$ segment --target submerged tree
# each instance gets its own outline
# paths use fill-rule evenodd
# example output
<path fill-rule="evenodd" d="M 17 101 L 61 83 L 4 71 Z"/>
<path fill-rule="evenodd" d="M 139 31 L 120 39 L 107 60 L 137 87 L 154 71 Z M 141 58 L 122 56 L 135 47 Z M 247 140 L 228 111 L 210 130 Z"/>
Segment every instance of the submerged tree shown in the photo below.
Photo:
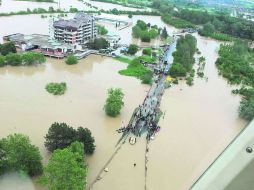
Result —
<path fill-rule="evenodd" d="M 135 55 L 136 54 L 138 50 L 138 46 L 134 44 L 130 44 L 128 48 L 128 49 L 127 53 L 131 55 Z"/>
<path fill-rule="evenodd" d="M 128 14 L 128 18 L 132 18 L 134 16 L 132 14 Z"/>
<path fill-rule="evenodd" d="M 109 47 L 110 45 L 108 41 L 106 39 L 102 38 L 97 38 L 93 40 L 92 40 L 87 43 L 87 46 L 91 49 L 99 50 L 101 49 L 105 49 Z"/>
<path fill-rule="evenodd" d="M 202 30 L 200 30 L 199 34 L 206 36 L 208 36 L 214 33 L 215 32 L 215 28 L 213 24 L 209 22 L 210 23 L 207 23 L 204 25 Z"/>
<path fill-rule="evenodd" d="M 30 65 L 37 64 L 45 62 L 46 59 L 45 58 L 43 54 L 35 52 L 27 52 L 23 54 L 22 55 L 22 62 L 26 65 Z"/>
<path fill-rule="evenodd" d="M 169 70 L 168 74 L 173 77 L 182 77 L 186 76 L 187 71 L 186 70 L 183 65 L 182 65 L 178 63 L 173 63 Z"/>
<path fill-rule="evenodd" d="M 245 119 L 249 121 L 251 121 L 254 117 L 254 97 L 253 97 L 249 100 L 243 99 L 240 104 L 239 111 L 240 116 Z"/>
<path fill-rule="evenodd" d="M 16 49 L 15 44 L 11 42 L 3 44 L 0 44 L 0 54 L 4 55 L 4 56 L 10 53 L 16 53 L 17 52 Z"/>
<path fill-rule="evenodd" d="M 76 133 L 75 129 L 69 126 L 65 123 L 53 123 L 49 129 L 47 134 L 46 135 L 45 139 L 46 139 L 45 143 L 44 143 L 47 149 L 52 152 L 57 149 L 62 149 L 67 147 L 73 142 L 76 140 Z"/>
<path fill-rule="evenodd" d="M 168 38 L 168 34 L 166 28 L 164 27 L 161 34 L 161 38 L 166 39 Z"/>
<path fill-rule="evenodd" d="M 17 171 L 21 170 L 26 172 L 31 176 L 40 175 L 42 172 L 43 167 L 42 166 L 42 158 L 40 154 L 39 150 L 36 146 L 32 145 L 28 137 L 24 135 L 20 134 L 12 134 L 14 135 L 9 135 L 9 136 L 0 140 L 0 174 L 10 171 Z"/>
<path fill-rule="evenodd" d="M 2 67 L 6 65 L 5 61 L 5 57 L 1 55 L 0 56 L 0 67 Z"/>
<path fill-rule="evenodd" d="M 65 60 L 66 64 L 71 65 L 79 63 L 78 62 L 77 58 L 73 55 L 69 55 L 66 60 L 66 62 Z"/>
<path fill-rule="evenodd" d="M 65 123 L 53 123 L 49 129 L 47 134 L 46 135 L 45 140 L 46 140 L 44 144 L 48 150 L 52 152 L 57 149 L 62 149 L 67 147 L 72 143 L 76 141 L 81 142 L 84 146 L 84 150 L 85 154 L 91 154 L 94 152 L 95 148 L 94 141 L 95 141 L 89 129 L 80 127 L 76 130 L 72 127 L 68 125 Z"/>
<path fill-rule="evenodd" d="M 5 56 L 6 63 L 12 66 L 18 66 L 22 64 L 22 56 L 18 54 L 14 53 L 10 53 Z"/>
<path fill-rule="evenodd" d="M 104 27 L 106 26 L 98 25 L 97 26 L 98 34 L 102 35 L 106 35 L 108 32 L 108 30 Z"/>
<path fill-rule="evenodd" d="M 48 164 L 45 168 L 43 177 L 39 181 L 47 186 L 49 190 L 71 190 L 69 189 L 77 190 L 81 190 L 85 189 L 86 185 L 87 167 L 84 163 L 84 147 L 82 143 L 78 142 L 73 142 L 69 147 L 61 150 L 59 149 L 54 151 L 49 160 Z"/>
<path fill-rule="evenodd" d="M 79 127 L 77 130 L 77 141 L 78 141 L 84 144 L 84 153 L 90 155 L 88 154 L 93 154 L 93 153 L 95 149 L 94 141 L 95 142 L 93 135 L 92 137 L 92 135 L 90 130 L 86 128 Z"/>
<path fill-rule="evenodd" d="M 108 98 L 106 100 L 106 104 L 104 105 L 104 109 L 107 115 L 112 116 L 110 117 L 115 117 L 120 114 L 120 112 L 124 104 L 123 100 L 124 94 L 120 88 L 110 88 L 108 91 Z"/>

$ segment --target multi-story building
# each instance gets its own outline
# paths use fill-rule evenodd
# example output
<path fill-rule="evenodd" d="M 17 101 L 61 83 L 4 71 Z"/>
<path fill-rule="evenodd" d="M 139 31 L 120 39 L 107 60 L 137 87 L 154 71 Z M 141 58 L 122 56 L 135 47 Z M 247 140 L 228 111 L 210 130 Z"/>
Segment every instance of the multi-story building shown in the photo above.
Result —
<path fill-rule="evenodd" d="M 61 19 L 61 20 L 56 21 L 53 23 L 54 31 L 54 38 L 65 43 L 72 44 L 83 44 L 87 41 L 94 38 L 97 34 L 97 30 L 95 24 L 95 20 L 93 16 L 80 12 L 75 15 L 74 19 L 66 20 Z"/>

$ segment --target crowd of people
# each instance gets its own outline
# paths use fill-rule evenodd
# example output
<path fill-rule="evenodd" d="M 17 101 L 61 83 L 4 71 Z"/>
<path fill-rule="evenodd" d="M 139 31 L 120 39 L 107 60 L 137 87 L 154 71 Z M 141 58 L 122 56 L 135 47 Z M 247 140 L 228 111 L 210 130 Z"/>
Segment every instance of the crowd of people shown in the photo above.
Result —
<path fill-rule="evenodd" d="M 154 71 L 155 77 L 155 83 L 153 84 L 144 100 L 143 104 L 139 105 L 138 109 L 134 112 L 132 119 L 132 123 L 131 121 L 126 127 L 123 127 L 117 130 L 118 133 L 122 133 L 127 134 L 132 133 L 137 136 L 141 136 L 142 132 L 147 132 L 147 138 L 150 140 L 160 129 L 156 121 L 159 116 L 160 112 L 159 110 L 160 102 L 162 96 L 164 91 L 165 73 L 165 69 L 168 64 L 166 60 L 167 58 L 167 54 L 170 48 L 170 46 L 165 46 L 163 50 L 164 50 L 164 54 L 159 58 L 158 69 Z"/>

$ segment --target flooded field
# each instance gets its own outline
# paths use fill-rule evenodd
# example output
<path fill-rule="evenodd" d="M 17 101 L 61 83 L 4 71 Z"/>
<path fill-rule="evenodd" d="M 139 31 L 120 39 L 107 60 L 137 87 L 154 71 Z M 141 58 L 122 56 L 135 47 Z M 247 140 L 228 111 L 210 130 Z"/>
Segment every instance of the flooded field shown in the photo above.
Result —
<path fill-rule="evenodd" d="M 49 9 L 47 8 L 52 7 L 55 9 L 59 9 L 67 11 L 72 7 L 74 8 L 78 8 L 80 10 L 87 10 L 92 9 L 86 5 L 82 2 L 77 0 L 60 0 L 62 1 L 57 0 L 53 3 L 39 2 L 41 3 L 35 2 L 27 1 L 7 0 L 2 0 L 2 4 L 0 6 L 0 13 L 7 13 L 11 12 L 26 11 L 29 7 L 30 11 L 36 8 L 40 8 Z M 127 10 L 134 11 L 138 9 L 134 8 L 126 7 L 119 5 L 106 3 L 93 1 L 86 0 L 85 2 L 89 3 L 93 6 L 97 7 L 99 9 L 109 10 L 115 8 L 119 10 Z"/>
<path fill-rule="evenodd" d="M 208 40 L 197 36 L 198 40 L 198 47 L 202 54 L 207 59 L 206 63 L 205 74 L 208 78 L 208 82 L 200 79 L 195 79 L 194 86 L 190 87 L 183 82 L 176 86 L 167 90 L 163 97 L 161 109 L 165 113 L 165 117 L 160 122 L 162 129 L 158 136 L 151 144 L 149 165 L 150 169 L 148 173 L 148 188 L 164 190 L 170 189 L 185 190 L 189 188 L 193 183 L 238 133 L 245 125 L 244 121 L 238 118 L 237 110 L 240 98 L 232 96 L 231 92 L 232 88 L 222 78 L 218 76 L 214 63 L 218 57 L 216 51 L 219 47 L 218 43 L 212 40 Z M 159 183 L 154 183 L 154 181 L 159 181 Z"/>
<path fill-rule="evenodd" d="M 0 189 L 3 190 L 14 190 L 12 189 L 19 190 L 34 190 L 36 189 L 34 185 L 32 180 L 25 176 L 21 176 L 23 175 L 16 172 L 12 173 L 9 173 L 4 175 L 0 177 Z"/>
<path fill-rule="evenodd" d="M 88 159 L 90 175 L 97 171 L 101 165 L 110 155 L 119 137 L 115 130 L 121 126 L 122 122 L 127 123 L 131 115 L 134 108 L 138 106 L 145 96 L 148 86 L 141 85 L 139 81 L 133 78 L 125 77 L 118 74 L 117 71 L 126 67 L 126 65 L 110 59 L 97 56 L 91 56 L 84 60 L 80 61 L 78 65 L 72 66 L 67 66 L 63 61 L 48 59 L 46 64 L 35 67 L 24 68 L 20 67 L 6 67 L 0 69 L 0 83 L 1 93 L 0 97 L 1 129 L 1 133 L 0 138 L 12 133 L 22 133 L 28 135 L 33 143 L 39 146 L 40 150 L 46 161 L 48 154 L 44 146 L 44 137 L 48 129 L 53 122 L 65 122 L 75 127 L 83 126 L 89 128 L 92 132 L 96 140 L 96 150 L 94 155 Z M 105 102 L 107 89 L 111 87 L 118 87 L 122 88 L 125 95 L 125 106 L 120 117 L 112 119 L 106 116 L 102 108 Z M 59 82 L 63 81 L 67 83 L 67 91 L 65 95 L 60 97 L 56 97 L 48 94 L 44 88 L 47 83 L 52 81 Z"/>
<path fill-rule="evenodd" d="M 44 137 L 48 129 L 53 122 L 65 122 L 74 127 L 82 126 L 91 129 L 96 141 L 96 150 L 93 156 L 87 158 L 89 168 L 88 185 L 94 179 L 98 172 L 111 155 L 119 137 L 115 130 L 123 124 L 127 124 L 133 111 L 143 100 L 150 87 L 141 84 L 139 80 L 119 75 L 117 71 L 126 67 L 126 65 L 110 58 L 105 58 L 98 56 L 90 56 L 80 61 L 77 65 L 69 66 L 65 64 L 64 60 L 50 59 L 44 64 L 31 67 L 8 67 L 0 68 L 0 115 L 1 129 L 0 138 L 13 133 L 22 133 L 28 135 L 33 143 L 39 147 L 46 163 L 49 156 L 44 146 Z M 162 129 L 151 143 L 149 154 L 147 183 L 148 189 L 172 190 L 186 190 L 210 164 L 244 126 L 245 122 L 239 119 L 237 113 L 239 97 L 231 95 L 231 88 L 218 74 L 214 64 L 217 57 L 218 42 L 197 36 L 199 49 L 206 60 L 205 76 L 209 77 L 207 81 L 195 78 L 194 87 L 188 87 L 183 81 L 178 85 L 166 90 L 161 107 L 165 115 L 160 122 Z M 103 178 L 94 185 L 94 190 L 108 189 L 117 190 L 139 190 L 144 188 L 144 170 L 145 138 L 140 138 L 134 147 L 128 144 L 124 145 L 113 161 L 109 166 L 109 172 L 103 174 Z M 27 15 L 24 16 L 0 17 L 0 40 L 5 35 L 18 32 L 28 34 L 37 33 L 48 34 L 48 19 L 40 19 L 40 15 Z M 121 115 L 116 118 L 108 118 L 102 109 L 106 98 L 106 90 L 111 87 L 121 87 L 125 94 L 125 105 Z M 67 91 L 64 96 L 56 97 L 48 94 L 44 88 L 48 82 L 63 82 L 67 82 Z M 112 32 L 119 34 L 122 38 L 120 43 L 134 43 L 141 44 L 140 40 L 131 38 L 131 27 L 118 31 L 113 24 L 103 23 Z M 162 27 L 166 26 L 158 17 L 150 16 L 133 16 L 133 23 L 140 19 Z M 4 183 L 0 181 L 0 190 L 4 189 L 12 190 L 9 184 L 19 182 L 15 174 L 5 177 Z M 38 186 L 32 186 L 28 180 L 26 190 L 41 190 Z M 172 27 L 167 26 L 169 33 L 178 31 Z M 150 44 L 158 44 L 158 39 Z M 121 18 L 127 19 L 126 15 Z M 137 166 L 133 167 L 134 162 Z"/>
<path fill-rule="evenodd" d="M 12 12 L 25 11 L 29 8 L 31 10 L 35 9 L 36 8 L 42 8 L 47 9 L 50 7 L 54 7 L 54 9 L 56 9 L 60 8 L 64 10 L 69 10 L 70 7 L 79 8 L 88 8 L 81 2 L 77 0 L 70 1 L 66 0 L 61 0 L 59 5 L 58 1 L 55 1 L 55 3 L 39 2 L 41 3 L 36 2 L 26 1 L 6 0 L 2 0 L 2 5 L 0 5 L 0 13 L 7 13 Z"/>

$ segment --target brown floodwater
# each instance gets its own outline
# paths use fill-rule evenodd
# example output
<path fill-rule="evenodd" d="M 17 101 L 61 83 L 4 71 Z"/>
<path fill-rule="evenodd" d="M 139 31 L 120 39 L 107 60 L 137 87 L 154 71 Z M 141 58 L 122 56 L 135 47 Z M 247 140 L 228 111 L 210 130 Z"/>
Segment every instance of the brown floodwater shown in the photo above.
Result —
<path fill-rule="evenodd" d="M 65 65 L 64 60 L 48 59 L 45 64 L 29 67 L 6 67 L 0 68 L 0 116 L 1 128 L 0 138 L 13 133 L 22 133 L 29 136 L 33 144 L 38 146 L 46 163 L 49 155 L 43 144 L 45 135 L 52 122 L 65 122 L 74 127 L 82 126 L 91 129 L 96 141 L 96 152 L 87 158 L 89 167 L 88 184 L 90 184 L 112 153 L 120 136 L 114 131 L 123 124 L 127 124 L 135 107 L 142 103 L 142 102 L 150 86 L 142 85 L 138 79 L 119 75 L 118 71 L 127 65 L 112 59 L 98 56 L 91 56 L 80 61 L 79 64 L 71 66 Z M 245 122 L 237 117 L 237 109 L 240 98 L 231 94 L 232 89 L 225 80 L 218 76 L 215 62 L 219 46 L 218 42 L 197 36 L 198 40 L 198 47 L 206 60 L 205 74 L 208 78 L 208 83 L 204 80 L 196 78 L 194 86 L 188 87 L 183 81 L 178 85 L 166 90 L 161 107 L 165 115 L 160 122 L 162 129 L 151 143 L 149 153 L 147 184 L 148 189 L 172 190 L 184 190 L 188 188 L 238 133 L 244 127 Z M 116 190 L 137 190 L 144 189 L 144 182 L 145 138 L 140 138 L 134 146 L 125 144 L 108 167 L 110 172 L 102 174 L 102 179 L 94 185 L 93 190 L 109 189 Z M 18 32 L 27 34 L 36 33 L 48 34 L 48 19 L 41 19 L 39 15 L 26 15 L 24 16 L 0 17 L 0 40 L 5 35 Z M 107 95 L 107 90 L 111 87 L 121 87 L 125 94 L 125 105 L 120 116 L 116 118 L 107 117 L 102 109 Z M 0 189 L 13 189 L 12 184 L 26 183 L 25 190 L 42 190 L 36 185 L 31 185 L 31 181 L 20 182 L 16 174 L 8 174 L 0 183 Z M 49 82 L 63 82 L 67 82 L 67 90 L 65 95 L 57 97 L 47 93 L 44 86 Z M 120 43 L 134 43 L 141 44 L 140 40 L 131 38 L 131 27 L 119 31 L 111 24 L 102 22 L 111 32 L 119 34 L 122 38 Z M 177 30 L 162 23 L 158 16 L 133 16 L 133 23 L 140 19 L 162 27 L 166 26 L 171 34 Z M 151 44 L 158 44 L 160 40 L 154 40 Z M 126 20 L 128 16 L 118 16 Z M 136 167 L 132 166 L 136 162 Z"/>
<path fill-rule="evenodd" d="M 130 7 L 126 7 L 121 5 L 109 3 L 102 2 L 96 1 L 92 1 L 88 0 L 90 1 L 86 0 L 88 1 L 84 1 L 90 3 L 91 5 L 97 7 L 100 11 L 100 9 L 107 10 L 116 9 L 121 10 L 132 11 L 141 10 L 139 9 Z"/>
<path fill-rule="evenodd" d="M 185 190 L 189 188 L 193 183 L 221 152 L 246 124 L 243 120 L 239 119 L 237 111 L 239 103 L 239 97 L 231 95 L 232 88 L 220 77 L 214 64 L 218 56 L 216 52 L 219 48 L 218 42 L 197 36 L 198 42 L 198 47 L 202 54 L 206 59 L 205 76 L 208 77 L 208 81 L 195 78 L 194 86 L 190 87 L 183 82 L 178 85 L 168 89 L 163 97 L 161 109 L 166 114 L 160 122 L 162 129 L 156 138 L 151 144 L 148 177 L 148 187 L 152 189 L 169 190 L 167 189 Z"/>
<path fill-rule="evenodd" d="M 194 86 L 190 87 L 183 82 L 178 85 L 166 90 L 162 102 L 161 108 L 164 114 L 160 122 L 162 129 L 151 143 L 149 148 L 147 186 L 148 189 L 155 189 L 166 190 L 170 189 L 177 190 L 187 190 L 194 182 L 223 150 L 247 123 L 238 117 L 237 110 L 240 98 L 231 94 L 232 87 L 227 84 L 225 80 L 220 77 L 214 64 L 218 56 L 217 51 L 219 47 L 219 43 L 196 35 L 198 42 L 198 47 L 203 55 L 206 59 L 205 76 L 208 77 L 208 81 L 203 79 L 195 78 Z M 124 148 L 115 158 L 115 160 L 109 165 L 110 173 L 103 173 L 102 180 L 96 183 L 93 189 L 98 190 L 108 187 L 112 189 L 144 189 L 145 179 L 144 167 L 145 153 L 145 144 L 144 139 L 139 139 L 139 141 L 134 147 L 128 144 Z M 134 162 L 137 166 L 133 167 Z"/>
<path fill-rule="evenodd" d="M 36 8 L 40 8 L 49 9 L 47 8 L 52 7 L 55 9 L 60 9 L 68 11 L 71 7 L 76 8 L 80 10 L 88 10 L 93 9 L 82 2 L 77 0 L 57 0 L 53 3 L 39 2 L 41 3 L 29 1 L 6 0 L 2 0 L 2 2 L 0 6 L 0 13 L 7 13 L 11 12 L 26 11 L 29 7 L 30 11 Z M 84 2 L 90 3 L 91 5 L 96 7 L 100 10 L 101 9 L 108 10 L 116 8 L 116 9 L 121 10 L 135 11 L 138 9 L 136 8 L 126 7 L 119 5 L 108 3 L 85 0 Z"/>
<path fill-rule="evenodd" d="M 25 189 L 31 190 L 35 190 L 35 187 L 32 180 L 31 179 L 16 172 L 12 173 L 9 173 L 4 175 L 0 177 L 0 189 L 3 190 L 14 190 L 12 189 L 19 190 L 27 190 Z"/>
<path fill-rule="evenodd" d="M 52 8 L 57 9 L 59 8 L 63 10 L 68 10 L 71 8 L 69 7 L 84 9 L 88 9 L 89 7 L 77 0 L 68 1 L 70 0 L 61 0 L 59 5 L 59 0 L 54 1 L 57 3 L 49 3 L 43 2 L 37 3 L 39 2 L 26 1 L 8 0 L 2 0 L 2 4 L 0 6 L 0 13 L 7 13 L 12 12 L 25 11 L 29 8 L 31 10 L 32 10 L 36 8 L 42 8 L 47 9 L 50 7 L 54 7 Z"/>
<path fill-rule="evenodd" d="M 98 56 L 89 56 L 88 58 L 80 61 L 78 65 L 72 66 L 67 66 L 63 60 L 48 59 L 46 64 L 32 67 L 6 67 L 0 69 L 0 86 L 1 90 L 0 101 L 1 125 L 1 131 L 0 138 L 13 133 L 22 133 L 28 135 L 33 143 L 39 147 L 45 161 L 47 160 L 48 154 L 43 144 L 45 135 L 48 129 L 53 122 L 65 122 L 76 128 L 80 126 L 90 128 L 96 140 L 96 150 L 94 155 L 88 158 L 89 168 L 89 177 L 95 173 L 110 154 L 114 147 L 119 137 L 115 130 L 121 126 L 122 122 L 127 123 L 134 109 L 144 98 L 149 86 L 143 85 L 136 79 L 119 75 L 117 71 L 127 66 L 111 59 Z M 103 108 L 107 93 L 107 89 L 111 87 L 118 87 L 122 88 L 125 95 L 124 101 L 125 105 L 120 116 L 116 118 L 110 118 L 105 115 Z M 51 81 L 58 82 L 63 81 L 67 83 L 67 93 L 63 96 L 56 97 L 47 93 L 44 86 Z"/>

